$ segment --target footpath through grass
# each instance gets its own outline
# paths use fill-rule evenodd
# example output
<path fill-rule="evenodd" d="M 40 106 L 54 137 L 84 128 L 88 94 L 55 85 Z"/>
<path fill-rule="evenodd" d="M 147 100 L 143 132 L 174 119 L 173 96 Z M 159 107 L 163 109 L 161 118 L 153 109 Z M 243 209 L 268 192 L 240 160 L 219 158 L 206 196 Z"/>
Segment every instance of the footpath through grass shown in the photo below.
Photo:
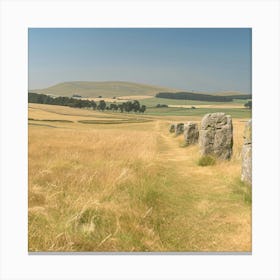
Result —
<path fill-rule="evenodd" d="M 182 137 L 175 138 L 166 132 L 166 126 L 162 124 L 159 130 L 159 135 L 160 162 L 165 170 L 165 184 L 158 189 L 162 192 L 162 202 L 164 205 L 161 210 L 165 220 L 160 226 L 159 231 L 161 241 L 167 251 L 251 251 L 251 198 L 250 187 L 242 183 L 239 178 L 238 158 L 240 152 L 239 147 L 235 147 L 236 154 L 231 162 L 223 162 L 219 161 L 213 166 L 199 166 L 199 152 L 197 146 L 189 146 L 182 149 Z"/>

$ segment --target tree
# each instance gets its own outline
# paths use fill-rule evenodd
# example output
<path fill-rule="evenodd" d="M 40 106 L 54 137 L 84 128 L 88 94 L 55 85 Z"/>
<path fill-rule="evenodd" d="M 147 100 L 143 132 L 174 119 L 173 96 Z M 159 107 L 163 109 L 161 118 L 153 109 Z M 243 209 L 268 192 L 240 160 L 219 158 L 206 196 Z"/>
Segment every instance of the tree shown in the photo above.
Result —
<path fill-rule="evenodd" d="M 218 102 L 230 102 L 234 100 L 232 99 L 251 99 L 253 95 L 248 94 L 224 96 L 220 96 L 208 94 L 203 94 L 201 93 L 199 94 L 191 92 L 177 92 L 173 93 L 167 92 L 159 92 L 161 93 L 157 93 L 155 97 L 160 98 L 176 99 L 189 100 L 209 101 Z"/>
<path fill-rule="evenodd" d="M 156 108 L 165 108 L 169 106 L 165 104 L 164 104 L 158 104 L 157 103 Z"/>
<path fill-rule="evenodd" d="M 124 107 L 124 111 L 127 112 L 128 112 L 132 111 L 133 107 L 133 105 L 131 101 L 126 101 L 128 102 L 123 103 Z"/>
<path fill-rule="evenodd" d="M 252 101 L 251 100 L 246 103 L 243 105 L 247 108 L 252 109 Z"/>
<path fill-rule="evenodd" d="M 142 105 L 139 111 L 142 113 L 144 113 L 146 110 L 146 106 L 144 105 Z"/>
<path fill-rule="evenodd" d="M 118 106 L 116 104 L 112 103 L 110 105 L 110 110 L 114 111 L 118 110 Z"/>
<path fill-rule="evenodd" d="M 124 104 L 123 106 L 124 102 L 123 104 L 119 104 L 118 107 L 120 110 L 122 114 L 124 110 Z"/>
<path fill-rule="evenodd" d="M 104 111 L 105 109 L 108 110 L 118 111 L 118 108 L 122 113 L 131 111 L 144 113 L 146 110 L 146 106 L 144 105 L 141 106 L 139 100 L 134 100 L 133 102 L 129 101 L 119 104 L 115 102 L 107 106 L 106 102 L 104 100 L 100 100 L 98 106 L 95 101 L 91 100 L 86 100 L 77 98 L 61 97 L 52 97 L 44 94 L 40 94 L 28 92 L 28 102 L 31 103 L 49 104 L 54 105 L 67 106 L 77 108 L 90 108 Z M 164 108 L 169 106 L 163 104 L 163 105 L 157 104 Z"/>
<path fill-rule="evenodd" d="M 97 105 L 95 101 L 92 100 L 91 102 L 91 106 L 93 110 L 96 110 Z"/>
<path fill-rule="evenodd" d="M 140 104 L 138 100 L 134 100 L 132 106 L 133 111 L 136 112 L 140 111 Z"/>
<path fill-rule="evenodd" d="M 82 100 L 76 100 L 75 107 L 82 108 L 83 107 L 83 103 Z"/>
<path fill-rule="evenodd" d="M 106 107 L 106 102 L 104 100 L 100 100 L 99 105 L 99 110 L 104 111 Z"/>

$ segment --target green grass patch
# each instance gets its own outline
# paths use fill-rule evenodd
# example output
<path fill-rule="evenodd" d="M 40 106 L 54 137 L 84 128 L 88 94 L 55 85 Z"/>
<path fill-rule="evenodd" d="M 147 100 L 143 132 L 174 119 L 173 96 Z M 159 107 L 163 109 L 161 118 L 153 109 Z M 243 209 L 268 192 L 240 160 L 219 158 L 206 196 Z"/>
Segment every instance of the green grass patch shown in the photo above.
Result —
<path fill-rule="evenodd" d="M 200 157 L 198 161 L 198 165 L 201 166 L 210 166 L 215 165 L 216 161 L 216 160 L 213 156 L 207 155 Z"/>
<path fill-rule="evenodd" d="M 246 183 L 241 181 L 240 178 L 238 178 L 234 180 L 234 181 L 231 185 L 232 190 L 232 194 L 233 196 L 242 197 L 245 203 L 251 204 L 252 202 L 252 188 L 250 184 Z"/>
<path fill-rule="evenodd" d="M 184 141 L 185 142 L 180 143 L 179 147 L 184 148 L 189 146 L 189 144 Z"/>
<path fill-rule="evenodd" d="M 147 115 L 170 116 L 204 116 L 205 114 L 219 112 L 224 112 L 229 115 L 230 115 L 234 118 L 251 118 L 252 114 L 251 110 L 244 108 L 245 109 L 235 108 L 199 108 L 195 109 L 185 108 L 175 108 L 169 107 L 167 108 L 147 108 L 146 112 L 144 113 Z"/>

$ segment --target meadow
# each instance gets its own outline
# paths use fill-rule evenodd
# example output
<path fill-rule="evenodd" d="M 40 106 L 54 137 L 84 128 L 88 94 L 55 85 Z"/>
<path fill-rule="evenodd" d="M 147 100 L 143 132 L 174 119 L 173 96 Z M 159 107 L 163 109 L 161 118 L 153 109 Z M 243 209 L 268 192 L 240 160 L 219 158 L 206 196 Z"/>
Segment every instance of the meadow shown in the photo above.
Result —
<path fill-rule="evenodd" d="M 104 112 L 51 105 L 29 104 L 29 143 L 28 156 L 29 160 L 28 215 L 28 248 L 30 252 L 167 252 L 251 252 L 251 188 L 240 181 L 242 137 L 245 123 L 251 113 L 248 109 L 228 108 L 222 111 L 233 115 L 234 135 L 233 158 L 229 161 L 217 161 L 214 165 L 202 166 L 198 164 L 200 157 L 198 145 L 185 147 L 182 135 L 175 138 L 168 132 L 169 124 L 174 121 L 200 121 L 203 114 L 212 110 L 216 112 L 218 108 L 200 108 L 196 109 L 176 108 L 148 108 L 145 114 L 127 114 Z M 152 98 L 144 100 L 152 103 Z"/>

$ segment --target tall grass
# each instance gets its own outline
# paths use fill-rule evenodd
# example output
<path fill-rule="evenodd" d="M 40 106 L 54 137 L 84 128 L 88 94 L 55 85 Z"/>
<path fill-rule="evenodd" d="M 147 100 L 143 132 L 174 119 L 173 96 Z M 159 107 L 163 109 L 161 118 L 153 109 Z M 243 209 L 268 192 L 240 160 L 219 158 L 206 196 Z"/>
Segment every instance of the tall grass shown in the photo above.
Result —
<path fill-rule="evenodd" d="M 205 156 L 201 156 L 198 161 L 198 165 L 201 166 L 210 166 L 215 164 L 216 163 L 216 159 L 212 156 L 208 155 L 203 155 Z"/>
<path fill-rule="evenodd" d="M 243 123 L 236 122 L 234 156 L 230 162 L 218 163 L 214 166 L 202 168 L 196 165 L 199 158 L 198 147 L 194 145 L 183 149 L 178 146 L 182 136 L 175 139 L 169 135 L 167 122 L 161 120 L 147 123 L 111 125 L 70 123 L 65 128 L 59 127 L 29 126 L 29 202 L 28 243 L 29 251 L 205 251 L 251 251 L 251 206 L 243 187 L 237 180 L 240 174 L 240 155 L 242 140 Z"/>
<path fill-rule="evenodd" d="M 133 235 L 146 239 L 145 231 L 150 231 L 141 222 L 141 218 L 151 206 L 157 204 L 159 190 L 153 190 L 152 186 L 158 184 L 162 181 L 153 165 L 155 154 L 155 136 L 147 132 L 128 132 L 120 135 L 119 131 L 84 131 L 77 133 L 73 131 L 63 130 L 50 135 L 52 131 L 36 128 L 36 130 L 30 129 L 29 160 L 29 206 L 31 210 L 29 228 L 30 232 L 29 239 L 30 250 L 79 250 L 104 250 L 115 247 L 119 248 L 114 240 L 118 234 L 122 236 L 126 234 Z M 48 244 L 50 240 L 54 240 L 64 238 L 66 243 L 59 247 Z M 98 246 L 110 233 L 113 237 Z M 66 242 L 65 233 L 71 242 Z M 150 244 L 155 237 L 150 237 Z M 49 238 L 47 243 L 43 237 Z M 45 225 L 38 227 L 38 223 Z"/>

